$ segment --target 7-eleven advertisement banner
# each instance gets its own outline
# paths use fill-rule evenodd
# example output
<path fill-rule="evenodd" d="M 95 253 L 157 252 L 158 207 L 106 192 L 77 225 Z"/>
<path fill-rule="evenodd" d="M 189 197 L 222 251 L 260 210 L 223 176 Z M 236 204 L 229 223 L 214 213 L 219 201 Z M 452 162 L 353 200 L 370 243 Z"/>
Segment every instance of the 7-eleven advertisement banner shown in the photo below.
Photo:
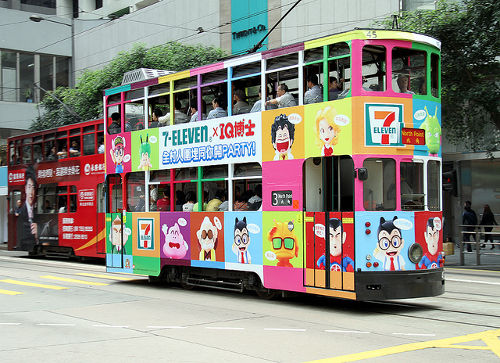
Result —
<path fill-rule="evenodd" d="M 365 103 L 365 146 L 402 146 L 401 137 L 401 130 L 404 126 L 403 117 L 403 104 L 379 104 Z"/>
<path fill-rule="evenodd" d="M 139 250 L 154 250 L 154 219 L 150 218 L 138 218 L 137 221 L 138 227 L 138 231 L 137 248 Z"/>

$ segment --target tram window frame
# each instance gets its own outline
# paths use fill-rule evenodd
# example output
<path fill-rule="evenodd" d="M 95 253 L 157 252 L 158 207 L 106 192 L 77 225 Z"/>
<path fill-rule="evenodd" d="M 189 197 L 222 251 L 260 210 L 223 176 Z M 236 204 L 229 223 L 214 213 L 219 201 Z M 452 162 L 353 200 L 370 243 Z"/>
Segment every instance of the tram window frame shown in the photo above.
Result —
<path fill-rule="evenodd" d="M 37 192 L 37 198 L 40 202 L 37 205 L 37 214 L 53 214 L 58 211 L 56 203 L 58 199 L 58 191 L 56 183 L 52 183 L 48 184 L 39 184 Z M 45 205 L 47 200 L 48 200 L 52 207 L 48 212 L 45 208 Z"/>
<path fill-rule="evenodd" d="M 361 88 L 367 92 L 383 92 L 387 91 L 387 48 L 383 45 L 379 45 L 365 44 L 362 49 L 361 54 L 362 59 L 361 60 L 362 65 L 361 67 L 362 77 L 361 81 L 362 83 Z M 376 53 L 380 54 L 374 58 L 376 59 L 369 59 L 365 60 L 365 57 L 373 56 Z M 372 65 L 374 65 L 376 71 L 374 74 Z M 379 68 L 376 63 L 382 63 Z M 372 81 L 376 78 L 376 82 Z"/>
<path fill-rule="evenodd" d="M 329 85 L 330 77 L 335 77 L 342 88 L 338 90 L 340 91 L 337 96 L 330 99 L 329 88 L 327 91 L 327 99 L 330 100 L 340 99 L 350 97 L 351 81 L 352 74 L 351 53 L 350 43 L 345 42 L 338 42 L 340 43 L 335 43 L 328 46 L 328 77 L 325 84 Z M 341 82 L 342 78 L 344 82 Z"/>
<path fill-rule="evenodd" d="M 324 63 L 322 58 L 321 60 L 313 62 L 308 63 L 303 66 L 303 83 L 304 95 L 309 90 L 307 84 L 310 71 L 312 75 L 317 77 L 318 84 L 321 89 L 322 97 L 320 101 L 310 103 L 308 104 L 324 102 Z M 312 70 L 317 67 L 317 71 Z M 306 104 L 305 101 L 305 96 L 304 99 L 304 104 Z"/>
<path fill-rule="evenodd" d="M 392 50 L 392 90 L 397 93 L 402 93 L 398 83 L 399 77 L 408 77 L 407 91 L 406 94 L 427 95 L 427 52 L 423 50 L 411 48 L 393 47 Z M 419 63 L 423 60 L 423 64 Z M 415 83 L 415 87 L 411 86 Z"/>
<path fill-rule="evenodd" d="M 125 190 L 126 212 L 146 212 L 145 199 L 145 172 L 140 171 L 138 172 L 130 172 L 125 175 L 125 183 L 126 187 Z M 144 205 L 140 205 L 141 199 L 144 203 Z M 131 203 L 134 202 L 134 204 Z"/>
<path fill-rule="evenodd" d="M 106 213 L 121 213 L 123 210 L 123 191 L 122 178 L 120 174 L 111 174 L 106 177 L 106 189 L 107 187 L 106 196 L 107 200 L 106 207 Z"/>
<path fill-rule="evenodd" d="M 9 214 L 15 214 L 17 207 L 17 201 L 20 200 L 22 201 L 22 191 L 18 189 L 14 189 L 9 192 Z"/>
<path fill-rule="evenodd" d="M 213 109 L 212 102 L 215 97 L 220 98 L 222 103 L 221 107 L 227 111 L 228 107 L 227 106 L 227 80 L 223 80 L 225 81 L 207 84 L 203 84 L 200 86 L 201 90 L 202 103 L 205 102 L 206 113 L 204 117 L 208 117 L 209 112 Z"/>
<path fill-rule="evenodd" d="M 32 147 L 33 157 L 33 162 L 36 163 L 43 161 L 43 149 L 42 142 L 36 142 L 38 143 L 34 143 Z"/>
<path fill-rule="evenodd" d="M 135 131 L 139 130 L 143 130 L 145 128 L 144 117 L 144 100 L 143 99 L 139 100 L 136 100 L 124 103 L 124 109 L 125 117 L 124 115 L 125 127 L 125 132 Z"/>
<path fill-rule="evenodd" d="M 82 155 L 82 139 L 81 135 L 76 136 L 70 137 L 69 142 L 68 156 L 71 157 L 78 157 Z M 73 151 L 72 147 L 73 141 L 76 141 L 79 148 Z"/>
<path fill-rule="evenodd" d="M 400 186 L 401 210 L 406 211 L 418 211 L 425 210 L 425 199 L 424 176 L 424 162 L 419 160 L 414 160 L 412 161 L 401 161 L 399 166 L 400 170 Z"/>
<path fill-rule="evenodd" d="M 368 178 L 363 181 L 363 202 L 364 210 L 369 211 L 396 210 L 396 163 L 394 159 L 390 158 L 366 158 L 363 162 L 363 167 L 367 169 L 368 174 Z M 369 163 L 374 163 L 373 165 L 380 163 L 382 168 L 381 172 L 377 173 Z M 377 190 L 373 189 L 378 186 L 371 181 L 379 182 L 382 181 L 381 186 Z M 372 198 L 375 191 L 381 198 Z M 370 194 L 372 195 L 371 199 L 367 198 Z M 386 170 L 386 166 L 391 169 Z M 377 203 L 380 199 L 382 203 Z"/>
<path fill-rule="evenodd" d="M 301 86 L 299 76 L 299 70 L 298 66 L 294 66 L 271 71 L 266 73 L 266 86 L 270 85 L 271 89 L 271 93 L 275 95 L 279 86 L 284 83 L 288 86 L 288 92 L 294 97 L 296 105 L 300 105 L 300 100 L 304 98 L 300 95 L 301 91 Z"/>
<path fill-rule="evenodd" d="M 22 147 L 22 163 L 25 164 L 32 164 L 32 152 L 31 154 L 32 148 L 32 144 L 25 144 Z M 24 139 L 23 142 L 24 143 Z"/>
<path fill-rule="evenodd" d="M 226 200 L 227 200 L 229 181 L 229 172 L 227 164 L 222 164 L 218 165 L 203 166 L 199 171 L 202 195 L 198 195 L 198 211 L 205 211 L 209 202 L 215 198 L 219 190 L 224 191 Z M 209 177 L 206 177 L 208 170 L 209 172 Z"/>
<path fill-rule="evenodd" d="M 168 126 L 171 124 L 160 125 L 158 121 L 153 121 L 153 113 L 155 109 L 159 109 L 162 113 L 162 117 L 166 115 L 166 114 L 170 112 L 170 93 L 164 93 L 164 94 L 149 96 L 148 97 L 149 119 L 150 117 L 148 128 L 154 128 Z"/>
<path fill-rule="evenodd" d="M 170 121 L 172 125 L 188 123 L 190 122 L 190 117 L 187 112 L 190 112 L 190 107 L 189 107 L 191 100 L 197 96 L 197 88 L 186 88 L 179 90 L 174 90 L 173 95 L 173 103 L 174 107 L 170 106 Z M 186 122 L 178 122 L 176 119 L 176 115 L 175 111 L 180 111 L 178 112 L 186 116 Z M 181 110 L 174 109 L 175 107 L 176 101 L 180 103 L 181 107 Z M 173 111 L 173 117 L 171 116 Z"/>
<path fill-rule="evenodd" d="M 109 104 L 106 106 L 107 122 L 106 130 L 109 135 L 119 134 L 122 132 L 123 128 L 123 119 L 121 109 L 121 105 L 123 104 L 119 103 L 121 104 Z M 113 131 L 115 130 L 110 130 L 110 127 L 113 123 L 112 116 L 115 112 L 116 113 L 120 116 L 120 126 L 119 130 Z"/>
<path fill-rule="evenodd" d="M 66 137 L 62 138 L 58 138 L 56 141 L 57 155 L 58 160 L 68 158 L 69 154 L 68 149 L 68 141 Z M 64 152 L 63 150 L 65 147 L 66 151 Z"/>
<path fill-rule="evenodd" d="M 98 183 L 96 187 L 96 206 L 97 210 L 95 211 L 98 213 L 105 213 L 106 211 L 106 207 L 105 209 L 106 203 L 106 183 Z"/>
<path fill-rule="evenodd" d="M 430 56 L 430 63 L 431 71 L 430 75 L 431 81 L 431 95 L 436 98 L 440 98 L 440 55 L 439 55 L 435 53 L 431 53 Z"/>
<path fill-rule="evenodd" d="M 261 199 L 260 203 L 253 205 L 249 202 L 250 198 L 246 201 L 249 211 L 255 211 L 262 210 L 262 165 L 258 162 L 253 162 L 249 163 L 240 163 L 232 165 L 232 172 L 230 180 L 232 184 L 232 194 L 229 198 L 226 196 L 228 203 L 228 210 L 234 210 L 235 196 L 237 187 L 244 186 L 240 189 L 243 194 L 246 191 L 252 191 L 252 197 L 254 197 L 257 186 L 260 185 L 261 193 L 260 197 Z"/>
<path fill-rule="evenodd" d="M 434 160 L 429 160 L 427 163 L 427 184 L 426 182 L 427 190 L 427 209 L 431 211 L 440 211 L 441 209 L 441 165 L 440 161 Z"/>
<path fill-rule="evenodd" d="M 258 74 L 253 74 L 231 79 L 232 86 L 234 85 L 233 95 L 232 93 L 233 104 L 236 100 L 234 99 L 235 95 L 235 91 L 238 89 L 242 89 L 245 95 L 245 100 L 242 100 L 248 104 L 248 112 L 241 112 L 235 113 L 232 107 L 230 115 L 245 114 L 249 113 L 256 102 L 260 99 L 258 95 L 261 84 L 261 77 L 260 73 Z"/>
<path fill-rule="evenodd" d="M 93 133 L 82 134 L 82 140 L 81 155 L 91 155 L 96 154 L 96 135 L 97 134 Z"/>

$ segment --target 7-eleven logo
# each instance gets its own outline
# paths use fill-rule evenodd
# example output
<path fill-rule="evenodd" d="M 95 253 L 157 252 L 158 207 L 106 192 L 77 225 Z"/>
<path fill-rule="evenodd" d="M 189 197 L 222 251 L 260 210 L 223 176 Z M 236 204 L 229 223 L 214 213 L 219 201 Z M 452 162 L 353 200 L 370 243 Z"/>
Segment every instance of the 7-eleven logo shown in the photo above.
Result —
<path fill-rule="evenodd" d="M 401 145 L 401 128 L 404 126 L 402 118 L 403 112 L 403 105 L 371 104 L 365 104 L 365 141 L 367 146 L 392 146 Z"/>
<path fill-rule="evenodd" d="M 137 220 L 138 226 L 138 249 L 147 250 L 154 250 L 154 220 L 149 218 L 145 219 L 141 218 Z"/>

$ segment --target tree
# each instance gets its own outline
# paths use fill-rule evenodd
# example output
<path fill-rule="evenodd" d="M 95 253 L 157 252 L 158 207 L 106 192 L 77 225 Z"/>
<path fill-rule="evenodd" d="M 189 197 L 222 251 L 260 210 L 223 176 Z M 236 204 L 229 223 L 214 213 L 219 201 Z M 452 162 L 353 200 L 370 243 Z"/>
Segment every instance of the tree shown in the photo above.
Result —
<path fill-rule="evenodd" d="M 464 145 L 468 150 L 477 151 L 481 150 L 490 152 L 499 149 L 500 135 L 500 35 L 500 2 L 496 0 L 473 0 L 453 1 L 439 0 L 436 4 L 436 10 L 419 10 L 403 13 L 399 19 L 400 30 L 426 34 L 440 40 L 442 44 L 441 56 L 442 74 L 442 122 L 448 140 L 455 145 Z M 388 19 L 378 24 L 387 29 L 391 29 L 393 19 Z"/>
<path fill-rule="evenodd" d="M 132 50 L 119 53 L 111 62 L 101 69 L 84 72 L 77 82 L 76 88 L 58 87 L 51 95 L 46 94 L 40 103 L 45 112 L 33 122 L 30 129 L 35 131 L 74 123 L 80 121 L 100 118 L 103 114 L 103 90 L 120 85 L 124 74 L 129 71 L 140 68 L 146 68 L 179 71 L 203 65 L 212 63 L 224 57 L 225 53 L 220 49 L 212 47 L 185 45 L 175 42 L 171 42 L 148 49 L 143 44 L 135 45 Z M 73 115 L 59 102 L 53 96 L 61 100 L 82 119 L 79 119 Z"/>

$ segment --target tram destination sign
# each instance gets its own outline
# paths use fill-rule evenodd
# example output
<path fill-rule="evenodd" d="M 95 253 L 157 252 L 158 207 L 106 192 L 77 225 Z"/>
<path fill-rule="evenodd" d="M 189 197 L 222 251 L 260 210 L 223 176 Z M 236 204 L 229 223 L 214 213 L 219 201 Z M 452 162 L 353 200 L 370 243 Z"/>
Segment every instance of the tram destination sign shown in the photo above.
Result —
<path fill-rule="evenodd" d="M 425 145 L 425 130 L 423 129 L 409 128 L 402 128 L 402 142 L 403 144 L 412 145 Z"/>
<path fill-rule="evenodd" d="M 272 206 L 292 206 L 293 199 L 292 196 L 292 192 L 291 190 L 288 190 L 284 191 L 272 191 L 271 202 L 272 202 Z"/>

